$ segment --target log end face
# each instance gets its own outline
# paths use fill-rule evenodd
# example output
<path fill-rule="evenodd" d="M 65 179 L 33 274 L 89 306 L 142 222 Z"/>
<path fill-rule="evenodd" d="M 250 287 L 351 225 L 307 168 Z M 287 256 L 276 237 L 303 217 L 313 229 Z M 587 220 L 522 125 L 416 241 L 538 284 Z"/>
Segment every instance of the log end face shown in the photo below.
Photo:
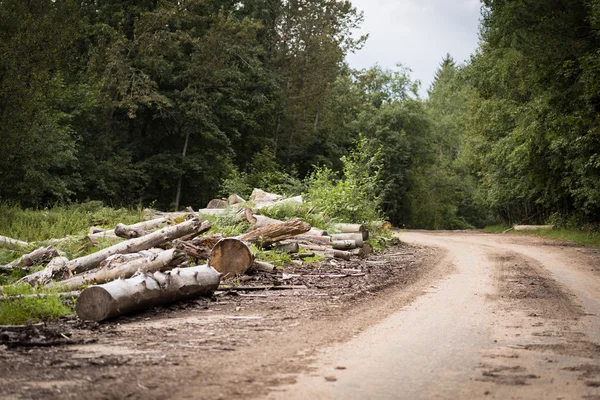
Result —
<path fill-rule="evenodd" d="M 99 286 L 90 286 L 82 292 L 77 300 L 75 311 L 80 319 L 98 322 L 106 319 L 110 317 L 110 312 L 112 303 L 114 300 L 108 291 Z"/>
<path fill-rule="evenodd" d="M 224 275 L 240 275 L 245 273 L 251 266 L 254 260 L 254 256 L 248 246 L 243 241 L 232 238 L 226 238 L 219 241 L 214 247 L 211 252 L 209 265 Z"/>

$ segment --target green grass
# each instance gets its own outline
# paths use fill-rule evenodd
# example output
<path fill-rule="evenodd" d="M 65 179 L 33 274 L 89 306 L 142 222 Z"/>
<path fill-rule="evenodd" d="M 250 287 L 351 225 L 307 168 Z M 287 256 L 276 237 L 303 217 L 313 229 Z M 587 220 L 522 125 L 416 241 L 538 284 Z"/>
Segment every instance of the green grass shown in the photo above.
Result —
<path fill-rule="evenodd" d="M 509 234 L 523 234 L 542 237 L 559 240 L 567 240 L 584 246 L 600 248 L 600 232 L 589 232 L 572 229 L 561 228 L 559 229 L 552 229 L 532 231 L 522 231 L 516 232 L 513 230 L 506 233 Z M 484 232 L 493 233 L 500 233 L 510 228 L 502 225 L 495 225 L 484 228 Z"/>
<path fill-rule="evenodd" d="M 57 296 L 35 297 L 18 298 L 13 296 L 45 293 L 46 294 L 58 293 L 62 290 L 60 287 L 51 290 L 45 289 L 33 288 L 25 283 L 24 285 L 4 286 L 0 295 L 5 298 L 0 301 L 0 325 L 12 325 L 27 324 L 45 321 L 54 320 L 74 313 L 74 309 Z"/>
<path fill-rule="evenodd" d="M 130 224 L 143 220 L 143 212 L 141 208 L 135 209 L 115 209 L 105 206 L 100 202 L 89 202 L 78 205 L 57 206 L 49 209 L 24 209 L 17 205 L 4 202 L 0 204 L 0 235 L 6 236 L 28 242 L 48 240 L 54 238 L 61 238 L 71 235 L 86 235 L 90 226 L 97 226 L 107 228 L 113 228 L 118 223 Z"/>

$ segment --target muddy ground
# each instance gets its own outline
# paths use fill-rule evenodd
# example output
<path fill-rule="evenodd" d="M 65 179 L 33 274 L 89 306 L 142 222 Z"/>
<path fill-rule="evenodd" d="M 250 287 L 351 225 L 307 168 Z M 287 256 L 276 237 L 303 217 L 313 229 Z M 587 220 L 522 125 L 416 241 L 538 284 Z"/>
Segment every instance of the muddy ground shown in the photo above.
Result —
<path fill-rule="evenodd" d="M 444 252 L 425 247 L 402 244 L 390 248 L 379 254 L 348 262 L 335 260 L 325 262 L 319 266 L 309 265 L 289 267 L 275 275 L 261 274 L 233 283 L 245 286 L 303 286 L 307 289 L 218 292 L 214 298 L 182 303 L 102 323 L 83 322 L 74 317 L 50 324 L 35 327 L 17 336 L 5 337 L 0 349 L 0 397 L 8 399 L 163 399 L 167 398 L 222 399 L 247 398 L 266 394 L 275 386 L 294 381 L 285 375 L 308 370 L 312 355 L 317 349 L 333 343 L 345 341 L 383 318 L 422 292 L 427 280 L 435 277 L 434 267 Z M 35 346 L 36 341 L 42 344 L 64 344 L 49 346 Z M 401 300 L 397 295 L 398 291 L 405 294 Z M 342 278 L 326 275 L 350 275 Z"/>

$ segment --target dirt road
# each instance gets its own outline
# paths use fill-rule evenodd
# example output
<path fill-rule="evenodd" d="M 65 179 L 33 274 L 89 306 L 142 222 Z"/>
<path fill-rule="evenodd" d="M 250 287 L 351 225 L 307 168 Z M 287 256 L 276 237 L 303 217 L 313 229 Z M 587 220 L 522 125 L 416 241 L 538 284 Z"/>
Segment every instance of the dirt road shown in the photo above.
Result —
<path fill-rule="evenodd" d="M 600 399 L 600 252 L 530 237 L 459 233 L 405 232 L 399 237 L 408 243 L 443 248 L 447 254 L 435 267 L 443 278 L 431 283 L 423 295 L 348 341 L 322 350 L 315 358 L 310 370 L 296 377 L 296 384 L 278 387 L 267 399 L 414 399 L 451 398 Z"/>

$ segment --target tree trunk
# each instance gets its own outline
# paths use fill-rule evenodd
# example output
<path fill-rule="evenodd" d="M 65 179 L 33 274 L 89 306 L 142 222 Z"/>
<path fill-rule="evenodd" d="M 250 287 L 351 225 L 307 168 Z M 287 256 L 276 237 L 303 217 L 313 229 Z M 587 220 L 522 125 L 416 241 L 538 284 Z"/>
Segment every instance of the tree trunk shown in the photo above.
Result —
<path fill-rule="evenodd" d="M 357 243 L 353 240 L 332 240 L 332 247 L 337 250 L 349 250 L 357 248 Z"/>
<path fill-rule="evenodd" d="M 277 242 L 287 239 L 289 239 L 306 232 L 310 230 L 310 225 L 296 218 L 285 222 L 267 226 L 242 235 L 240 239 L 247 242 L 257 244 L 264 247 L 269 246 Z"/>
<path fill-rule="evenodd" d="M 281 243 L 276 244 L 275 249 L 279 251 L 284 251 L 290 253 L 298 253 L 299 251 L 299 243 L 295 241 L 291 241 L 293 242 Z"/>
<path fill-rule="evenodd" d="M 339 231 L 343 233 L 361 233 L 363 236 L 363 240 L 367 240 L 369 238 L 369 234 L 365 226 L 361 224 L 351 224 L 342 223 L 338 224 L 334 224 L 333 229 Z"/>
<path fill-rule="evenodd" d="M 17 283 L 26 283 L 32 286 L 38 285 L 44 285 L 49 283 L 54 280 L 63 280 L 73 275 L 66 265 L 70 261 L 65 257 L 56 257 L 49 262 L 45 269 L 26 276 L 17 281 Z"/>
<path fill-rule="evenodd" d="M 175 210 L 173 211 L 178 211 L 180 202 L 182 186 L 182 182 L 183 172 L 179 174 L 177 184 L 175 203 Z M 190 132 L 189 128 L 186 132 L 186 133 L 183 150 L 182 151 L 182 165 L 184 161 L 185 160 L 190 136 Z"/>
<path fill-rule="evenodd" d="M 336 258 L 343 259 L 347 261 L 351 261 L 352 254 L 348 252 L 339 250 L 327 250 L 329 251 L 319 252 L 317 250 L 316 254 L 328 258 Z"/>
<path fill-rule="evenodd" d="M 526 231 L 545 230 L 550 230 L 554 229 L 554 225 L 515 225 L 514 228 L 515 231 Z"/>
<path fill-rule="evenodd" d="M 271 273 L 275 272 L 276 268 L 275 266 L 271 264 L 266 262 L 254 261 L 249 270 L 253 272 L 257 271 Z"/>
<path fill-rule="evenodd" d="M 192 219 L 177 225 L 167 227 L 139 238 L 130 239 L 94 253 L 71 261 L 67 265 L 68 269 L 75 273 L 81 273 L 97 267 L 103 260 L 112 255 L 117 254 L 121 254 L 134 253 L 156 247 L 162 247 L 170 241 L 185 236 L 192 234 L 199 234 L 210 229 L 210 223 L 207 221 L 201 223 L 196 219 Z"/>
<path fill-rule="evenodd" d="M 145 273 L 167 270 L 179 266 L 186 261 L 185 253 L 180 250 L 174 249 L 163 251 L 159 249 L 152 249 L 144 253 L 149 255 L 142 254 L 139 258 L 122 263 L 109 263 L 104 267 L 89 271 L 58 283 L 59 285 L 67 290 L 77 290 L 87 285 L 108 282 L 117 279 L 125 279 L 129 278 L 139 271 Z M 48 286 L 55 286 L 53 283 Z"/>
<path fill-rule="evenodd" d="M 10 271 L 14 269 L 18 269 L 27 270 L 32 266 L 36 264 L 44 263 L 48 262 L 54 258 L 60 256 L 56 248 L 52 246 L 48 247 L 43 247 L 39 248 L 28 254 L 22 256 L 18 259 L 13 261 L 9 264 L 0 266 L 0 271 Z"/>
<path fill-rule="evenodd" d="M 362 233 L 344 233 L 340 234 L 332 234 L 331 237 L 332 242 L 342 240 L 350 240 L 355 241 L 356 248 L 357 247 L 362 247 L 364 243 Z"/>
<path fill-rule="evenodd" d="M 194 268 L 176 269 L 166 273 L 158 272 L 150 274 L 142 273 L 126 280 L 117 280 L 98 286 L 92 286 L 83 291 L 77 300 L 76 309 L 77 315 L 84 320 L 100 321 L 130 312 L 147 309 L 151 307 L 210 295 L 218 288 L 221 274 L 207 266 L 199 266 Z"/>
<path fill-rule="evenodd" d="M 115 235 L 121 238 L 128 239 L 136 238 L 144 236 L 148 234 L 148 232 L 142 229 L 131 226 L 127 226 L 123 224 L 119 223 L 114 230 Z"/>
<path fill-rule="evenodd" d="M 26 247 L 30 244 L 29 243 L 19 240 L 3 236 L 0 236 L 0 246 L 7 246 L 22 247 Z"/>
<path fill-rule="evenodd" d="M 130 229 L 135 230 L 145 231 L 154 229 L 159 227 L 167 223 L 168 219 L 164 217 L 160 217 L 146 221 L 144 221 L 131 225 L 127 227 L 125 225 L 119 224 L 117 227 L 120 225 Z M 89 234 L 87 238 L 94 242 L 98 239 L 105 238 L 114 238 L 119 237 L 116 232 L 117 228 L 113 229 Z"/>
<path fill-rule="evenodd" d="M 306 242 L 325 246 L 329 246 L 331 243 L 331 237 L 329 236 L 316 236 L 310 235 L 306 234 L 308 235 L 299 235 L 294 239 L 302 242 Z"/>
<path fill-rule="evenodd" d="M 211 252 L 209 259 L 209 265 L 224 275 L 229 276 L 241 275 L 247 272 L 254 262 L 254 256 L 247 244 L 238 239 L 232 238 L 225 238 L 216 243 Z"/>

